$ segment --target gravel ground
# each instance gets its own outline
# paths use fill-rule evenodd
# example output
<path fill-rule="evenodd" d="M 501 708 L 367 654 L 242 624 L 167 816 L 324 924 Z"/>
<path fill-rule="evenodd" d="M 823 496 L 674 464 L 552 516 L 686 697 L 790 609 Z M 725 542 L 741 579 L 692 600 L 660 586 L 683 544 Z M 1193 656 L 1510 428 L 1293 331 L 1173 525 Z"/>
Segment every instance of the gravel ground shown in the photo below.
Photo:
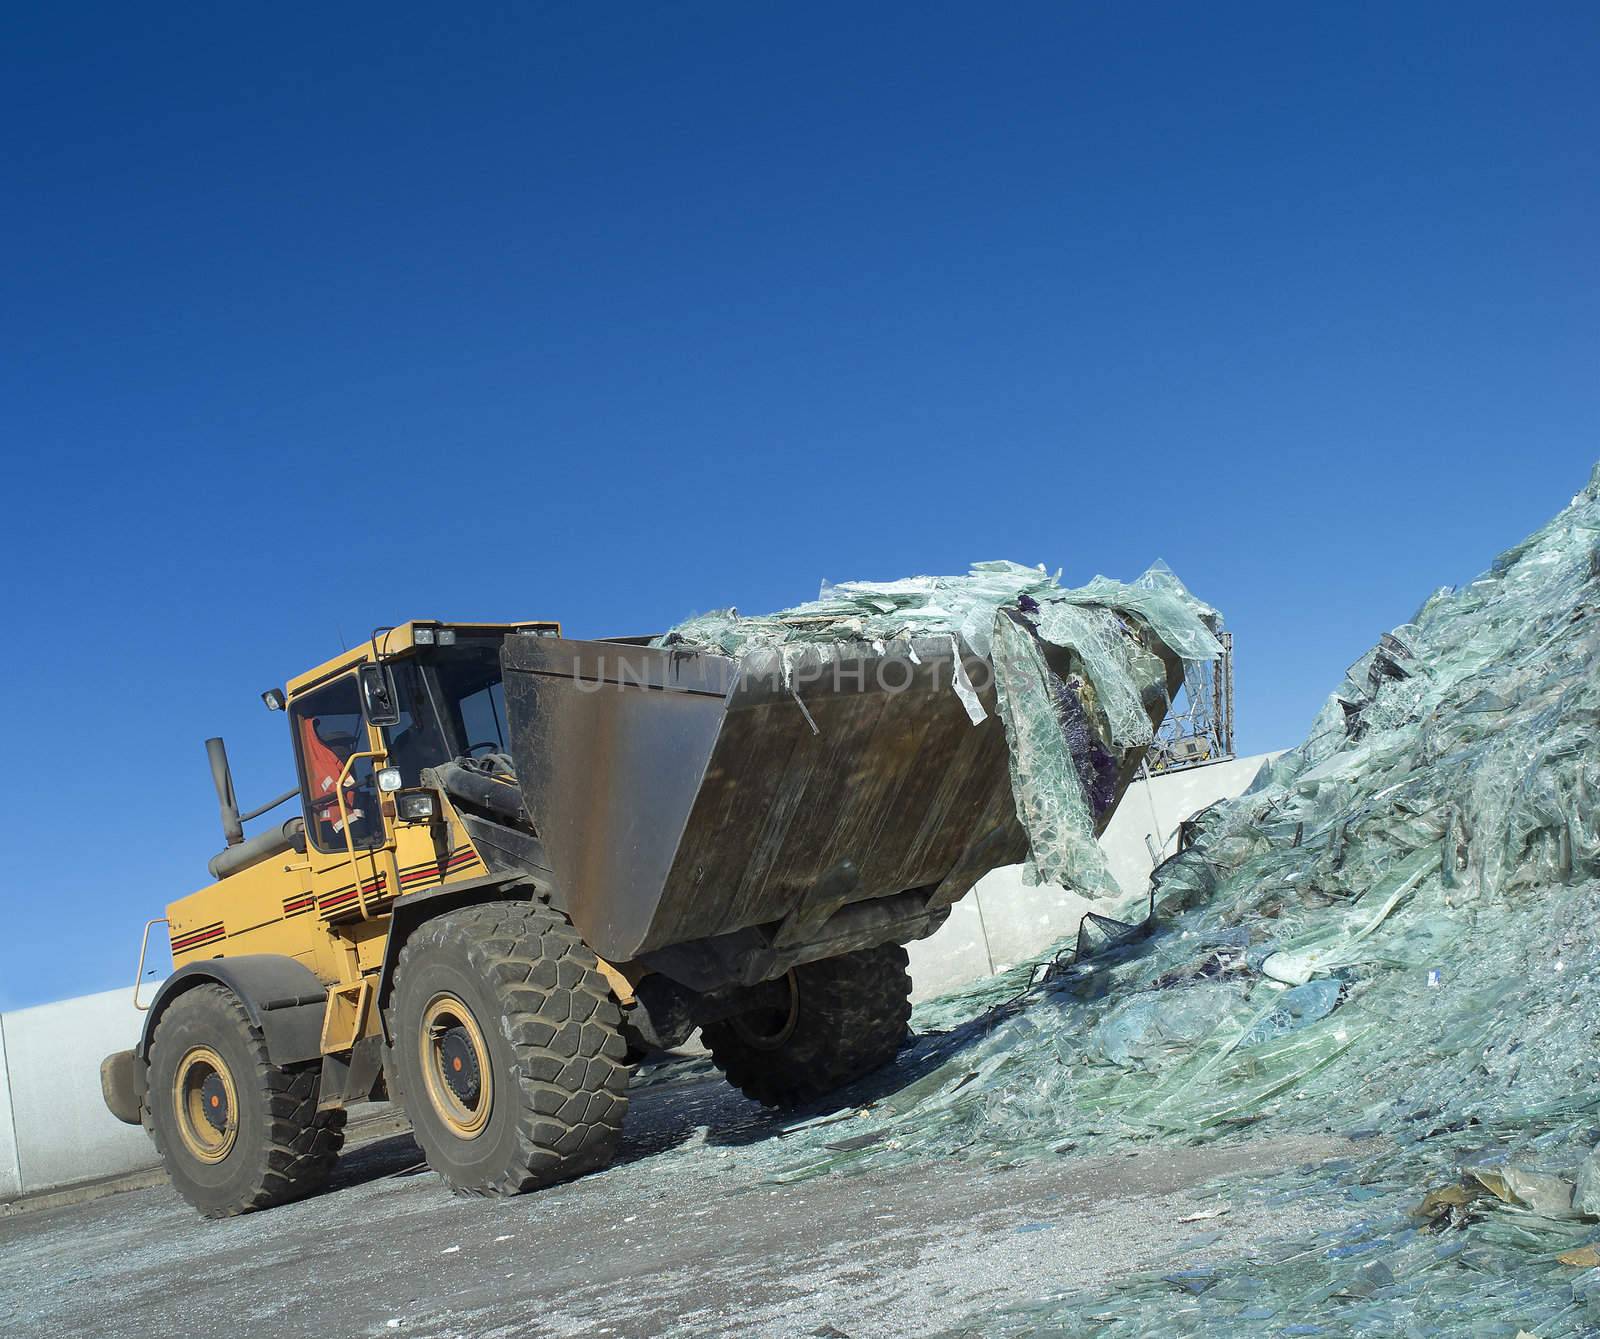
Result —
<path fill-rule="evenodd" d="M 1229 1182 L 1340 1157 L 1349 1147 L 1335 1137 L 1278 1138 L 1118 1157 L 1064 1157 L 1015 1166 L 943 1161 L 857 1175 L 775 1183 L 771 1173 L 789 1159 L 784 1124 L 715 1079 L 693 1077 L 639 1088 L 618 1164 L 574 1183 L 505 1202 L 456 1198 L 423 1166 L 409 1134 L 380 1137 L 346 1153 L 330 1192 L 302 1203 L 222 1222 L 201 1222 L 166 1186 L 0 1219 L 0 1332 L 8 1336 L 325 1335 L 516 1336 L 923 1335 L 984 1332 L 986 1317 L 1064 1292 L 1098 1291 L 1126 1272 L 1236 1254 L 1286 1228 L 1258 1196 L 1237 1197 L 1226 1215 L 1197 1222 L 1192 1215 L 1215 1211 Z"/>

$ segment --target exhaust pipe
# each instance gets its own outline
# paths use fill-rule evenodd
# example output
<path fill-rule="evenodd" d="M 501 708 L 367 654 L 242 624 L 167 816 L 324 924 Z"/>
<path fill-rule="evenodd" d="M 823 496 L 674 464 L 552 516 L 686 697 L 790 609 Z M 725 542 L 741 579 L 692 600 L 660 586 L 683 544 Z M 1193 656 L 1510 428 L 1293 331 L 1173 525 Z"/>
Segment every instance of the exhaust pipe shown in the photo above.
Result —
<path fill-rule="evenodd" d="M 222 826 L 226 844 L 231 847 L 240 844 L 244 839 L 242 822 L 223 740 L 218 736 L 205 741 L 213 782 L 218 796 Z"/>
<path fill-rule="evenodd" d="M 282 825 L 257 834 L 237 844 L 231 844 L 208 861 L 208 869 L 213 879 L 220 880 L 271 857 L 295 849 L 304 850 L 304 819 L 298 816 L 286 820 Z"/>

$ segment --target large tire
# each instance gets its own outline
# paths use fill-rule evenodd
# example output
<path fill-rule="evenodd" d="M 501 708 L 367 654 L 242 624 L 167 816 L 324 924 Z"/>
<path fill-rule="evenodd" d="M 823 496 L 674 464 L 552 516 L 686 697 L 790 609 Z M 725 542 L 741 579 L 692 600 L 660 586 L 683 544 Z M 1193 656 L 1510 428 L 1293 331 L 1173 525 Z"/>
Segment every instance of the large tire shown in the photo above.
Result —
<path fill-rule="evenodd" d="M 302 1198 L 324 1187 L 344 1141 L 345 1111 L 317 1112 L 320 1062 L 286 1068 L 271 1063 L 263 1037 L 236 996 L 222 985 L 206 984 L 185 991 L 162 1013 L 152 1041 L 144 1119 L 177 1192 L 207 1218 L 226 1217 Z"/>
<path fill-rule="evenodd" d="M 427 1161 L 455 1191 L 465 1194 L 511 1196 L 609 1165 L 622 1130 L 629 1075 L 620 1012 L 593 953 L 564 919 L 540 903 L 494 902 L 451 911 L 422 925 L 409 937 L 397 960 L 390 1018 L 390 1073 Z"/>
<path fill-rule="evenodd" d="M 769 1106 L 784 1107 L 805 1103 L 874 1071 L 892 1059 L 904 1039 L 910 1014 L 908 960 L 904 947 L 890 944 L 799 966 L 791 971 L 788 1009 L 765 1009 L 702 1028 L 702 1039 L 730 1083 L 755 1100 Z"/>

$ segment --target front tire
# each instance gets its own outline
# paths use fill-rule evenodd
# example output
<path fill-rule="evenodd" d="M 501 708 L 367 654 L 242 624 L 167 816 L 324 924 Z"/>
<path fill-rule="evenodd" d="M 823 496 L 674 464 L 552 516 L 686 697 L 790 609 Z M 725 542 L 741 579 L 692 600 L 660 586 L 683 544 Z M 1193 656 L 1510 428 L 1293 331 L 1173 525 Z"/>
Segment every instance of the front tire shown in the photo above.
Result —
<path fill-rule="evenodd" d="M 755 1100 L 772 1107 L 795 1107 L 873 1072 L 893 1058 L 905 1036 L 910 1014 L 908 956 L 903 946 L 889 944 L 795 967 L 788 975 L 789 991 L 787 1007 L 765 1008 L 702 1028 L 702 1039 L 730 1083 Z"/>
<path fill-rule="evenodd" d="M 538 903 L 493 902 L 451 911 L 419 927 L 408 939 L 396 964 L 391 1022 L 391 1070 L 416 1138 L 430 1164 L 458 1193 L 511 1196 L 609 1165 L 623 1126 L 629 1075 L 620 1012 L 594 955 L 564 918 Z"/>
<path fill-rule="evenodd" d="M 226 1217 L 298 1199 L 323 1188 L 343 1144 L 345 1111 L 318 1112 L 320 1063 L 285 1068 L 271 1064 L 263 1038 L 236 996 L 222 985 L 210 984 L 192 988 L 175 999 L 162 1015 L 152 1041 L 144 1118 L 176 1191 L 207 1218 Z"/>

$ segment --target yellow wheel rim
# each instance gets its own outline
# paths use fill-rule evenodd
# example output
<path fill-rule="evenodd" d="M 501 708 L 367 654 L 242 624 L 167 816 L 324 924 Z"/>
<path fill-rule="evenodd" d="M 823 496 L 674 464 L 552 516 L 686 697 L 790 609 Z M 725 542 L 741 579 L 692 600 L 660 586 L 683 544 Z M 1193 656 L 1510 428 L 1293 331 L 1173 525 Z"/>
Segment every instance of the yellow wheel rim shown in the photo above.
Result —
<path fill-rule="evenodd" d="M 732 1019 L 733 1028 L 743 1041 L 758 1050 L 776 1050 L 791 1038 L 799 1019 L 799 989 L 795 972 L 790 969 L 785 978 L 788 989 L 787 1007 L 758 1010 Z"/>
<path fill-rule="evenodd" d="M 453 1135 L 466 1141 L 478 1137 L 488 1124 L 493 1104 L 493 1080 L 488 1044 L 471 1010 L 455 995 L 443 991 L 432 998 L 422 1013 L 419 1041 L 421 1068 L 431 1106 Z"/>
<path fill-rule="evenodd" d="M 179 1135 L 187 1151 L 201 1161 L 214 1164 L 223 1161 L 232 1150 L 237 1136 L 238 1103 L 236 1086 L 232 1074 L 218 1053 L 208 1045 L 189 1048 L 180 1061 L 173 1080 L 172 1097 Z"/>

